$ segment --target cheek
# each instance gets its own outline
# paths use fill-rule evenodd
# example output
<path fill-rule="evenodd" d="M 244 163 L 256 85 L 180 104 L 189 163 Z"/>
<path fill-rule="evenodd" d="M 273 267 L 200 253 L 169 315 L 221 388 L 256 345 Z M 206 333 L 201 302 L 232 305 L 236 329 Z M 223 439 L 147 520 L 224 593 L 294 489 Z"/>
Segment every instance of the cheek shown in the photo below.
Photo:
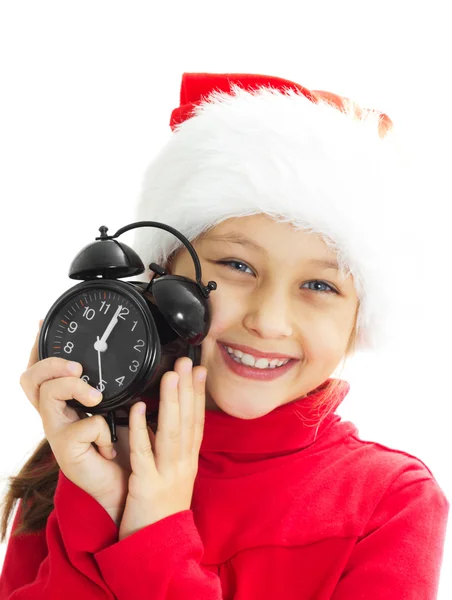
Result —
<path fill-rule="evenodd" d="M 338 323 L 332 319 L 322 319 L 318 318 L 312 327 L 307 326 L 304 337 L 310 349 L 310 355 L 314 358 L 318 358 L 325 357 L 331 354 L 335 354 L 342 349 L 344 335 Z"/>
<path fill-rule="evenodd" d="M 222 303 L 217 300 L 214 304 L 212 297 L 212 316 L 210 329 L 208 334 L 202 343 L 201 364 L 209 369 L 212 360 L 217 351 L 217 340 L 221 338 L 226 330 L 232 329 L 232 320 L 230 306 L 228 312 L 227 303 L 224 304 L 224 309 L 222 309 Z M 210 380 L 208 376 L 207 381 L 207 390 Z"/>
<path fill-rule="evenodd" d="M 237 325 L 237 320 L 241 319 L 244 309 L 243 302 L 239 302 L 237 297 L 216 291 L 211 293 L 212 318 L 208 338 L 217 338 L 226 330 L 232 328 Z"/>

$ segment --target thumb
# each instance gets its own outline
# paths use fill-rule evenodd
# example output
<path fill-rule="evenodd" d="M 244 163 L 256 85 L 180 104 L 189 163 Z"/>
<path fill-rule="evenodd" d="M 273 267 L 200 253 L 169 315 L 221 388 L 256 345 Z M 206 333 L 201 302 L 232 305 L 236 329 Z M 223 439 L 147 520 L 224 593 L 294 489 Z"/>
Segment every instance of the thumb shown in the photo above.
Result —
<path fill-rule="evenodd" d="M 81 419 L 71 424 L 65 434 L 66 440 L 71 439 L 76 453 L 76 457 L 90 451 L 96 452 L 96 449 L 92 447 L 93 442 L 97 446 L 98 452 L 105 458 L 110 460 L 116 456 L 116 452 L 112 443 L 110 430 L 106 419 L 101 415 L 94 415 L 91 417 Z"/>

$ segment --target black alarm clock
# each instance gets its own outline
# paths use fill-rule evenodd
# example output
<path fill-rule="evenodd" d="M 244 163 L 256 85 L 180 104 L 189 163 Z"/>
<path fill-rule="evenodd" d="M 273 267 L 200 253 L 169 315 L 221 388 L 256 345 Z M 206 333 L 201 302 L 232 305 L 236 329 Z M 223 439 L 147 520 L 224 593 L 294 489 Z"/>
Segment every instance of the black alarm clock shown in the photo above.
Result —
<path fill-rule="evenodd" d="M 94 407 L 88 408 L 76 400 L 68 399 L 67 404 L 86 415 L 101 414 L 106 418 L 110 428 L 112 441 L 117 441 L 116 426 L 127 426 L 130 407 L 141 399 L 147 404 L 146 419 L 155 425 L 158 414 L 158 401 L 160 381 L 165 372 L 173 369 L 175 361 L 181 356 L 191 357 L 194 366 L 201 364 L 201 344 L 209 330 L 211 321 L 210 292 L 218 286 L 211 280 L 205 287 L 201 280 L 201 264 L 194 248 L 182 234 L 168 225 L 151 221 L 145 221 L 131 224 L 118 230 L 114 236 L 107 236 L 108 227 L 100 227 L 101 236 L 81 250 L 72 263 L 69 272 L 69 278 L 85 280 L 68 290 L 56 300 L 44 319 L 39 338 L 39 359 L 54 356 L 81 363 L 83 367 L 82 379 L 103 393 L 102 401 Z M 182 241 L 193 258 L 196 272 L 196 281 L 185 277 L 168 274 L 163 267 L 155 263 L 148 265 L 155 274 L 149 283 L 140 281 L 117 281 L 122 277 L 129 277 L 144 272 L 144 264 L 134 250 L 114 239 L 129 229 L 146 226 L 168 230 Z"/>

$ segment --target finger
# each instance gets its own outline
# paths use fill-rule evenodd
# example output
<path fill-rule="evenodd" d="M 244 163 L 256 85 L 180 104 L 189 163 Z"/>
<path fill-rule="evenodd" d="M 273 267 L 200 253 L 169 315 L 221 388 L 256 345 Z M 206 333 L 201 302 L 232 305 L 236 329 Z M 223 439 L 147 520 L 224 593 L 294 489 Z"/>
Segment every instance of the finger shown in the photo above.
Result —
<path fill-rule="evenodd" d="M 170 469 L 175 462 L 179 460 L 180 452 L 180 425 L 179 392 L 178 387 L 179 375 L 173 371 L 168 371 L 163 375 L 160 385 L 160 400 L 157 429 L 155 437 L 155 460 L 156 466 L 159 472 L 163 472 Z"/>
<path fill-rule="evenodd" d="M 183 357 L 176 362 L 175 369 L 179 376 L 179 400 L 180 422 L 180 458 L 189 458 L 193 452 L 194 428 L 195 421 L 194 398 L 192 360 L 187 357 Z"/>
<path fill-rule="evenodd" d="M 39 397 L 39 393 L 40 387 L 45 381 L 65 377 L 80 377 L 82 373 L 83 368 L 80 363 L 72 363 L 64 359 L 56 357 L 49 357 L 38 362 L 27 369 L 20 377 L 20 384 L 25 393 L 32 404 L 38 411 Z M 71 365 L 75 365 L 73 369 Z"/>
<path fill-rule="evenodd" d="M 130 463 L 134 473 L 138 476 L 153 474 L 157 471 L 147 425 L 145 411 L 147 405 L 143 402 L 138 402 L 131 407 L 129 414 L 129 436 L 130 458 Z"/>
<path fill-rule="evenodd" d="M 97 391 L 81 379 L 70 377 L 63 377 L 63 378 L 45 381 L 41 386 L 38 408 L 43 424 L 46 435 L 53 436 L 61 429 L 66 428 L 67 424 L 80 420 L 75 410 L 66 404 L 66 400 L 74 399 L 77 400 L 86 407 L 86 412 L 90 412 L 90 407 L 94 407 L 101 401 L 102 395 L 91 395 Z"/>
<path fill-rule="evenodd" d="M 194 369 L 193 381 L 194 391 L 194 429 L 193 450 L 197 461 L 204 433 L 206 396 L 206 390 L 207 368 L 199 366 Z"/>
<path fill-rule="evenodd" d="M 65 446 L 71 451 L 70 460 L 78 460 L 84 454 L 89 451 L 92 444 L 95 444 L 99 453 L 105 458 L 111 460 L 116 454 L 111 438 L 110 430 L 106 419 L 100 415 L 93 415 L 93 416 L 73 423 L 64 432 L 64 440 Z"/>
<path fill-rule="evenodd" d="M 27 369 L 39 361 L 38 345 L 40 333 L 42 326 L 43 320 L 40 320 L 39 323 L 38 332 L 36 336 L 35 341 L 30 353 L 29 360 L 27 365 Z"/>

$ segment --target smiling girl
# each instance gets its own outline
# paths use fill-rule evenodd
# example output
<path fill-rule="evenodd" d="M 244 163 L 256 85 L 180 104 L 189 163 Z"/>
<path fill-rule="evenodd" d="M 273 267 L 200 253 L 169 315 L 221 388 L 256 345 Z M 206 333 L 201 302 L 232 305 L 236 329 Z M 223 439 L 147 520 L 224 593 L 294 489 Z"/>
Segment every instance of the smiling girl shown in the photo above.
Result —
<path fill-rule="evenodd" d="M 450 503 L 428 467 L 418 457 L 360 438 L 356 426 L 334 413 L 351 388 L 346 381 L 331 377 L 341 363 L 358 351 L 379 347 L 390 299 L 386 276 L 392 248 L 384 241 L 385 207 L 396 200 L 392 187 L 395 168 L 391 140 L 392 122 L 387 116 L 329 92 L 312 91 L 288 80 L 260 75 L 185 73 L 182 78 L 181 103 L 171 114 L 172 137 L 148 167 L 136 220 L 156 220 L 176 228 L 192 242 L 201 261 L 203 282 L 214 280 L 218 288 L 211 294 L 212 324 L 201 348 L 200 365 L 184 357 L 161 380 L 157 431 L 146 428 L 146 397 L 131 408 L 129 428 L 119 428 L 114 457 L 107 424 L 101 416 L 79 420 L 64 402 L 70 396 L 89 406 L 101 401 L 88 399 L 89 386 L 81 380 L 81 364 L 71 374 L 64 359 L 37 360 L 36 342 L 20 384 L 42 418 L 46 437 L 15 479 L 5 499 L 3 538 L 15 499 L 19 499 L 0 582 L 0 600 L 117 598 L 121 600 L 393 599 L 436 598 Z M 146 266 L 154 261 L 173 274 L 195 279 L 194 264 L 187 250 L 168 231 L 139 229 L 135 246 Z M 148 268 L 145 279 L 155 276 Z"/>
<path fill-rule="evenodd" d="M 225 220 L 194 243 L 202 264 L 204 277 L 217 282 L 219 294 L 212 294 L 213 316 L 210 331 L 202 346 L 202 363 L 208 370 L 208 379 L 206 408 L 243 419 L 253 419 L 265 415 L 279 406 L 303 397 L 324 382 L 337 367 L 351 343 L 359 301 L 351 277 L 341 280 L 337 267 L 327 265 L 328 260 L 335 265 L 336 259 L 319 238 L 294 230 L 288 223 L 278 223 L 263 214 Z M 194 265 L 185 247 L 168 263 L 171 273 L 194 278 Z"/>

